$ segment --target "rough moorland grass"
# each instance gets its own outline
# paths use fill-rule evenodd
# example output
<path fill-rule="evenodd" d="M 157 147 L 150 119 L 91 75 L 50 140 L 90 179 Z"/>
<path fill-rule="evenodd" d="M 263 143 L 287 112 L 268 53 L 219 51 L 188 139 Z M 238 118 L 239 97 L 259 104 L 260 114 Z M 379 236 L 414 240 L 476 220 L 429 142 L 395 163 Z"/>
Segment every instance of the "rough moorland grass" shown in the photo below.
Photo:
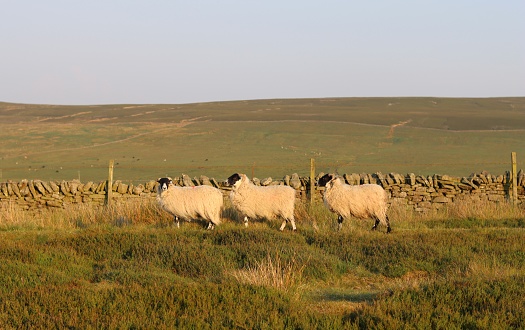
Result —
<path fill-rule="evenodd" d="M 297 215 L 299 232 L 277 231 L 279 222 L 255 221 L 246 229 L 237 219 L 227 219 L 214 231 L 205 231 L 202 223 L 183 223 L 180 229 L 171 225 L 170 217 L 159 210 L 153 202 L 96 209 L 82 208 L 33 214 L 11 210 L 0 212 L 0 328 L 200 328 L 209 329 L 232 328 L 351 328 L 359 329 L 376 328 L 520 328 L 525 321 L 521 308 L 525 303 L 525 258 L 523 210 L 502 205 L 496 210 L 488 206 L 484 217 L 477 204 L 475 210 L 464 213 L 464 206 L 455 206 L 426 215 L 410 213 L 400 206 L 391 207 L 393 234 L 369 231 L 373 221 L 347 220 L 339 233 L 335 231 L 335 217 L 320 206 L 300 206 Z"/>

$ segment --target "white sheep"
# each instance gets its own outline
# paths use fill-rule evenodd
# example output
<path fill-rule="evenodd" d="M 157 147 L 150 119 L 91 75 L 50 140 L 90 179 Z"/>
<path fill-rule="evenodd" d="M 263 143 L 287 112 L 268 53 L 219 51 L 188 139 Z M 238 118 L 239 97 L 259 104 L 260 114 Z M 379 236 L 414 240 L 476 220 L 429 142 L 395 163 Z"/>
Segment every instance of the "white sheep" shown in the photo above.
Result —
<path fill-rule="evenodd" d="M 378 224 L 381 223 L 386 226 L 387 233 L 392 232 L 387 214 L 388 204 L 388 197 L 386 191 L 380 186 L 376 184 L 367 184 L 355 186 L 346 184 L 340 177 L 330 174 L 326 174 L 319 179 L 318 186 L 326 186 L 323 198 L 325 204 L 330 210 L 338 215 L 338 228 L 341 230 L 343 219 L 352 216 L 361 219 L 371 218 L 375 220 L 372 230 L 376 229 Z"/>
<path fill-rule="evenodd" d="M 157 200 L 162 208 L 173 215 L 177 226 L 180 227 L 179 219 L 181 218 L 190 221 L 197 218 L 201 218 L 209 222 L 207 229 L 213 229 L 221 223 L 221 210 L 224 200 L 223 195 L 219 189 L 210 186 L 180 187 L 174 185 L 171 178 L 159 178 L 157 181 L 159 184 L 157 188 Z"/>
<path fill-rule="evenodd" d="M 248 218 L 260 218 L 273 219 L 279 217 L 284 219 L 280 228 L 281 232 L 285 227 L 287 222 L 290 222 L 294 231 L 296 230 L 294 215 L 294 211 L 296 195 L 295 189 L 288 186 L 277 185 L 271 186 L 257 186 L 252 183 L 245 174 L 241 174 L 235 173 L 228 178 L 228 184 L 233 187 L 230 195 L 230 199 L 233 205 L 244 217 L 245 226 L 248 226 Z"/>

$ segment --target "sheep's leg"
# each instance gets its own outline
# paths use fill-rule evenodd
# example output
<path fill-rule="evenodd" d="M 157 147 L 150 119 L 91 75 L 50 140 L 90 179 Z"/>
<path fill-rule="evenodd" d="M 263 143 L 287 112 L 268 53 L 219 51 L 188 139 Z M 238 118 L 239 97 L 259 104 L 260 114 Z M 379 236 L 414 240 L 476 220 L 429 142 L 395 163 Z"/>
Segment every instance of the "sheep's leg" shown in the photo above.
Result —
<path fill-rule="evenodd" d="M 282 223 L 282 224 L 279 230 L 282 231 L 283 231 L 286 225 L 286 221 L 285 219 Z"/>
<path fill-rule="evenodd" d="M 387 234 L 388 233 L 392 232 L 391 231 L 390 223 L 389 222 L 388 216 L 386 216 Z"/>
<path fill-rule="evenodd" d="M 211 222 L 209 222 L 207 229 L 207 230 L 211 230 L 215 229 L 215 225 Z"/>
<path fill-rule="evenodd" d="M 285 218 L 280 228 L 280 231 L 283 231 L 285 227 L 287 222 L 289 221 L 291 224 L 293 232 L 297 230 L 293 216 L 290 220 L 286 219 Z"/>
<path fill-rule="evenodd" d="M 385 221 L 382 223 L 386 225 L 387 229 L 386 233 L 390 233 L 391 231 L 391 229 L 389 221 L 388 216 L 385 216 Z M 377 229 L 377 227 L 381 221 L 380 220 L 379 218 L 373 218 L 375 219 L 375 223 L 371 230 L 373 230 Z"/>
<path fill-rule="evenodd" d="M 180 228 L 180 222 L 178 217 L 176 216 L 174 217 L 174 221 L 175 223 L 177 228 Z"/>
<path fill-rule="evenodd" d="M 378 225 L 380 222 L 381 221 L 377 218 L 373 218 L 375 219 L 375 223 L 371 230 L 376 230 Z"/>
<path fill-rule="evenodd" d="M 295 231 L 297 230 L 295 223 L 295 221 L 293 217 L 290 221 L 290 222 L 292 226 L 292 230 Z"/>
<path fill-rule="evenodd" d="M 248 227 L 248 218 L 246 215 L 244 218 L 244 223 L 245 227 Z"/>
<path fill-rule="evenodd" d="M 338 230 L 341 230 L 342 228 L 343 217 L 340 215 L 338 215 Z"/>

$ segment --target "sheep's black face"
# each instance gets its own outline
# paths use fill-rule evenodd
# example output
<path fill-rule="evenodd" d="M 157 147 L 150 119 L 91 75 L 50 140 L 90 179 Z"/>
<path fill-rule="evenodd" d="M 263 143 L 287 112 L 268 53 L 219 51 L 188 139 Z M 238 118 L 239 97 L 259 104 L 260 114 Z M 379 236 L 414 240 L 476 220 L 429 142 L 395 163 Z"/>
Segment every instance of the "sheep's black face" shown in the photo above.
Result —
<path fill-rule="evenodd" d="M 159 183 L 159 187 L 158 188 L 159 192 L 161 192 L 167 190 L 169 186 L 172 182 L 172 179 L 168 178 L 160 178 L 156 181 Z"/>
<path fill-rule="evenodd" d="M 319 178 L 318 182 L 318 186 L 323 187 L 329 182 L 333 179 L 333 175 L 329 174 L 325 174 L 325 175 L 320 178 Z"/>
<path fill-rule="evenodd" d="M 240 180 L 241 180 L 241 176 L 237 173 L 236 173 L 232 175 L 227 179 L 228 185 L 233 186 L 237 182 Z"/>

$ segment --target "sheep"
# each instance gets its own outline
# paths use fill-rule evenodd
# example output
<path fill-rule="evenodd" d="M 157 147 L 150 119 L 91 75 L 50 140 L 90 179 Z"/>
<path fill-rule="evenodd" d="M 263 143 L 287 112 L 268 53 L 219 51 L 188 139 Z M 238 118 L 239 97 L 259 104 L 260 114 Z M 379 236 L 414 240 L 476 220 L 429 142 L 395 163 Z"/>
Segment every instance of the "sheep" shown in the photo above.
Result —
<path fill-rule="evenodd" d="M 174 185 L 171 178 L 166 177 L 156 180 L 159 184 L 157 188 L 157 200 L 162 208 L 173 215 L 177 226 L 180 227 L 179 218 L 189 221 L 196 218 L 201 218 L 208 221 L 208 225 L 207 229 L 213 229 L 221 223 L 221 210 L 224 201 L 222 192 L 218 189 L 210 186 L 180 187 Z"/>
<path fill-rule="evenodd" d="M 376 229 L 379 223 L 381 223 L 386 226 L 386 232 L 390 233 L 391 229 L 387 213 L 388 205 L 387 201 L 388 197 L 386 192 L 381 186 L 374 184 L 367 184 L 356 186 L 346 184 L 340 177 L 331 174 L 327 174 L 318 179 L 318 186 L 327 186 L 323 196 L 324 203 L 330 210 L 338 215 L 338 230 L 342 228 L 343 219 L 352 216 L 361 219 L 371 218 L 375 220 L 372 230 Z"/>
<path fill-rule="evenodd" d="M 296 194 L 295 189 L 288 186 L 280 186 L 282 185 L 260 187 L 253 184 L 245 174 L 234 173 L 227 180 L 228 184 L 233 187 L 230 195 L 230 199 L 234 208 L 244 216 L 244 223 L 247 228 L 249 218 L 262 218 L 271 219 L 279 217 L 284 219 L 280 228 L 283 232 L 287 222 L 291 223 L 294 232 L 296 228 L 294 217 L 294 210 Z"/>

